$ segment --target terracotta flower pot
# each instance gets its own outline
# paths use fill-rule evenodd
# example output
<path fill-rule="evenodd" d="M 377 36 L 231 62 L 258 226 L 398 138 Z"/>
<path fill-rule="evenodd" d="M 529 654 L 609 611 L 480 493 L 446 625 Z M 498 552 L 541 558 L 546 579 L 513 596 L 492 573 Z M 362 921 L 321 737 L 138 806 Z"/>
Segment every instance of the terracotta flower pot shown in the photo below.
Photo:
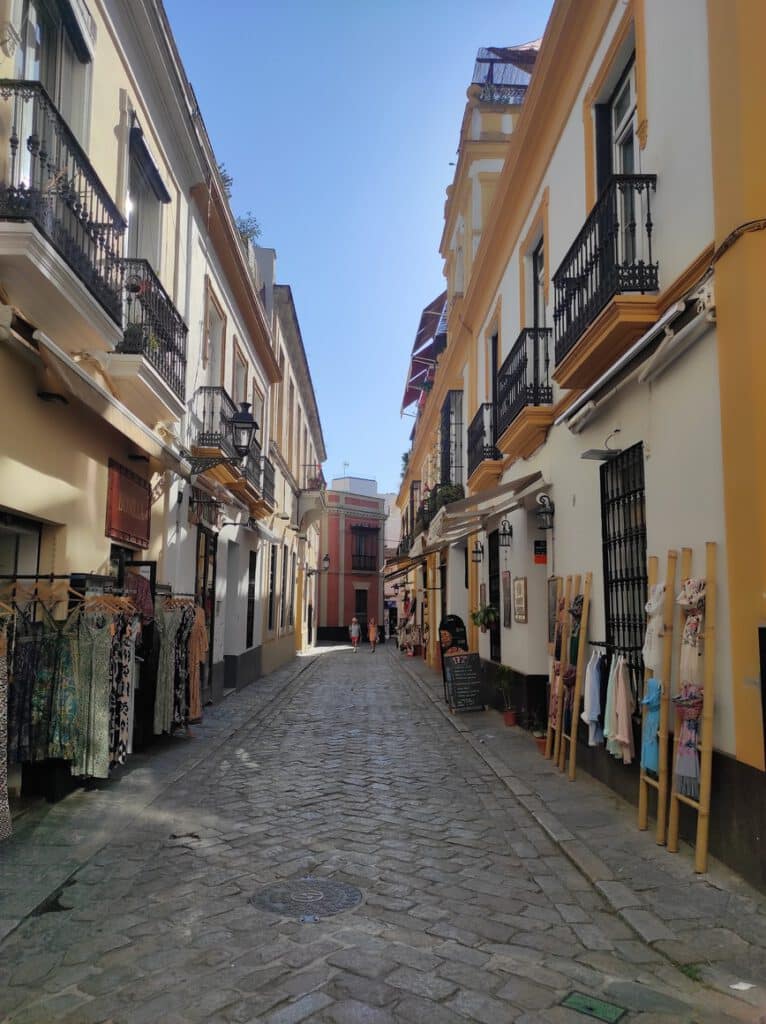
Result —
<path fill-rule="evenodd" d="M 535 741 L 537 745 L 538 749 L 541 754 L 545 754 L 546 744 L 546 737 L 544 736 L 542 737 L 535 737 Z"/>
<path fill-rule="evenodd" d="M 508 726 L 516 726 L 517 722 L 516 711 L 514 710 L 505 710 L 503 713 L 505 725 Z"/>

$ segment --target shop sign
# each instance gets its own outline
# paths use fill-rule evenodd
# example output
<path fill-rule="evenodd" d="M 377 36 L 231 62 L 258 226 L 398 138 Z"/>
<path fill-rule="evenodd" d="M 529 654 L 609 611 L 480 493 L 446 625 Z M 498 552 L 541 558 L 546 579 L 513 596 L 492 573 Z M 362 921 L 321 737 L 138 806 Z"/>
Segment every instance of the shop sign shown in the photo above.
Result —
<path fill-rule="evenodd" d="M 149 482 L 115 461 L 109 460 L 105 535 L 115 540 L 146 549 L 149 545 L 151 509 L 151 488 Z"/>
<path fill-rule="evenodd" d="M 547 542 L 544 540 L 534 540 L 534 564 L 547 564 Z"/>

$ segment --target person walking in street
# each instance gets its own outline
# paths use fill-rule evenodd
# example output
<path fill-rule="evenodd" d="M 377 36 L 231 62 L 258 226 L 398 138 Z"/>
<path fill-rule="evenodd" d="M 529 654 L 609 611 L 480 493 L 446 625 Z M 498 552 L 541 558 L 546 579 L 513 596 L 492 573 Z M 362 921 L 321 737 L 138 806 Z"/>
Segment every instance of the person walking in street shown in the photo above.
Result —
<path fill-rule="evenodd" d="M 371 647 L 372 653 L 375 653 L 378 636 L 378 629 L 375 618 L 370 618 L 368 626 L 368 637 Z"/>
<path fill-rule="evenodd" d="M 356 653 L 361 636 L 361 628 L 356 617 L 353 617 L 349 629 L 349 633 L 353 650 Z"/>

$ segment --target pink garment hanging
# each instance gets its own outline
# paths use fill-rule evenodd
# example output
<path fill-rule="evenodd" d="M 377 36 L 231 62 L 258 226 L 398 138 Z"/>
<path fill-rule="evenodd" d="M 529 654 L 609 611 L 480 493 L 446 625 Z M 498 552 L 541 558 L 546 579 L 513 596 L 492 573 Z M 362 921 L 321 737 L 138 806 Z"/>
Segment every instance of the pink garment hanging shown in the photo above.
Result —
<path fill-rule="evenodd" d="M 618 664 L 614 703 L 616 723 L 616 731 L 613 739 L 620 744 L 623 763 L 627 765 L 631 763 L 635 755 L 632 724 L 632 714 L 634 710 L 634 700 L 628 672 L 628 668 L 625 659 L 621 658 Z"/>

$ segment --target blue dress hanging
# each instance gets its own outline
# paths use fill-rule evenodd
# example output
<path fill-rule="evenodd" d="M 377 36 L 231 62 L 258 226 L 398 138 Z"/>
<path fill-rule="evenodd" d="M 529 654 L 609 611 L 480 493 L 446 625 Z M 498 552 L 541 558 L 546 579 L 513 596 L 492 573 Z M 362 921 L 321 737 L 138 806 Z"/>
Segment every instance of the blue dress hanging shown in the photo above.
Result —
<path fill-rule="evenodd" d="M 658 774 L 658 737 L 662 684 L 658 679 L 653 677 L 648 680 L 646 693 L 641 702 L 646 708 L 643 724 L 641 759 L 641 766 L 644 770 Z"/>

